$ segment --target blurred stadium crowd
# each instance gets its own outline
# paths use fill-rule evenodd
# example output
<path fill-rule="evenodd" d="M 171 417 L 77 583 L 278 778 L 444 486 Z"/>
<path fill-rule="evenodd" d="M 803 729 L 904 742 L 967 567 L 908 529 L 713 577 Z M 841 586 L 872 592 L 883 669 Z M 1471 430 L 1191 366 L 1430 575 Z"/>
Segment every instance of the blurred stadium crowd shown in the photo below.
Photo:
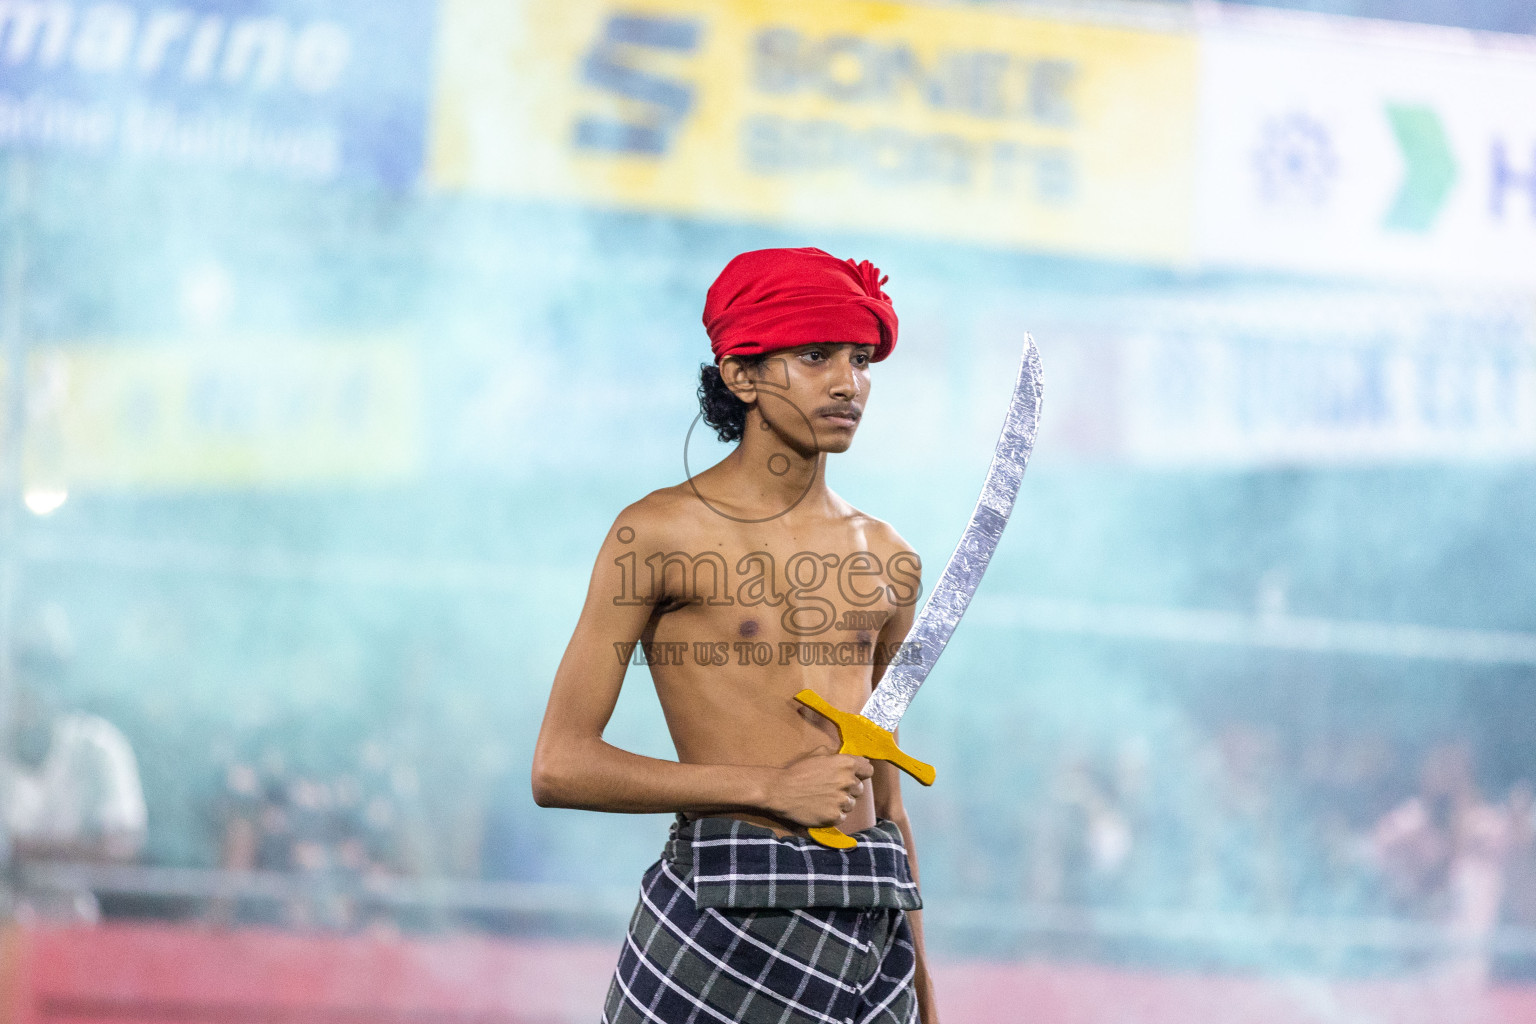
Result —
<path fill-rule="evenodd" d="M 1470 943 L 1476 970 L 1529 978 L 1536 964 L 1526 951 L 1490 958 L 1487 942 L 1497 928 L 1536 929 L 1536 807 L 1531 776 L 1501 774 L 1471 736 L 1437 731 L 1431 739 L 1406 739 L 1379 725 L 1301 732 L 1251 718 L 1218 718 L 1176 743 L 1143 730 L 1079 740 L 1016 722 L 1006 748 L 990 752 L 979 778 L 1000 780 L 1008 788 L 965 796 L 939 789 L 921 797 L 925 853 L 937 899 L 997 907 L 1034 926 L 1033 934 L 957 939 L 958 949 L 1044 950 L 1116 962 L 1208 962 L 1210 950 L 1177 950 L 1176 921 L 1193 916 L 1259 928 L 1286 922 L 1348 929 L 1349 922 L 1396 923 L 1409 930 L 1325 967 L 1377 971 L 1438 962 Z M 372 735 L 361 721 L 278 719 L 257 732 L 181 738 L 192 749 L 169 766 L 155 736 L 123 709 L 143 747 L 137 755 L 117 725 L 48 697 L 70 662 L 68 624 L 56 606 L 42 620 L 41 643 L 24 644 L 19 708 L 3 777 L 14 912 L 32 920 L 93 921 L 103 914 L 343 932 L 477 930 L 518 935 L 549 926 L 495 886 L 573 877 L 541 849 L 545 829 L 526 807 L 524 765 L 481 758 L 476 770 L 408 728 Z M 207 868 L 207 879 L 255 873 L 266 886 L 209 883 L 186 888 L 106 884 L 98 900 L 86 876 L 38 873 L 50 863 L 131 864 L 142 860 L 148 827 L 174 815 L 182 802 L 182 862 Z M 443 906 L 411 896 L 410 883 L 445 879 L 461 882 L 464 899 Z M 177 782 L 147 815 L 139 760 Z M 394 883 L 405 883 L 404 896 L 383 896 Z M 418 663 L 405 669 L 407 678 L 431 671 Z"/>
<path fill-rule="evenodd" d="M 1482 936 L 1499 923 L 1536 927 L 1536 823 L 1530 779 L 1498 789 L 1479 783 L 1471 745 L 1460 739 L 1417 750 L 1372 733 L 1314 737 L 1290 744 L 1274 730 L 1250 723 L 1228 723 L 1194 752 L 1194 763 L 1175 765 L 1136 736 L 1107 751 L 1052 746 L 1047 738 L 1028 744 L 1027 761 L 1005 776 L 1035 783 L 1010 793 L 1011 810 L 999 802 L 971 810 L 995 819 L 1015 813 L 1012 825 L 994 820 L 984 829 L 1012 832 L 1002 863 L 957 864 L 959 892 L 1050 907 L 1121 910 L 1197 910 L 1260 916 L 1336 917 L 1355 915 L 1441 923 L 1458 936 Z M 220 862 L 226 869 L 284 871 L 336 879 L 426 874 L 433 843 L 459 847 L 458 869 L 476 877 L 514 879 L 529 863 L 492 802 L 456 822 L 431 818 L 421 810 L 410 765 L 390 763 L 386 745 L 373 740 L 359 751 L 354 764 L 334 775 L 295 771 L 276 749 L 228 767 L 225 792 L 209 815 L 221 825 Z M 348 927 L 359 923 L 298 904 L 288 923 Z"/>

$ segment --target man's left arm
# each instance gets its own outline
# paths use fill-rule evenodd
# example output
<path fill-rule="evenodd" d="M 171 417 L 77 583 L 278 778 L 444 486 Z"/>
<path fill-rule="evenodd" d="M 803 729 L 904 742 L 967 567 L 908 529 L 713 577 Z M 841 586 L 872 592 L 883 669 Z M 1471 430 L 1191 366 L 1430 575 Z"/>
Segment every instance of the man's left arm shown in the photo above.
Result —
<path fill-rule="evenodd" d="M 873 761 L 874 774 L 872 778 L 877 817 L 892 821 L 898 825 L 906 848 L 912 876 L 921 891 L 918 864 L 910 821 L 902 803 L 900 787 L 900 770 L 888 762 Z M 916 963 L 915 984 L 922 1024 L 937 1024 L 938 1016 L 932 983 L 927 968 L 922 926 L 922 912 L 918 910 L 906 912 L 911 927 Z"/>

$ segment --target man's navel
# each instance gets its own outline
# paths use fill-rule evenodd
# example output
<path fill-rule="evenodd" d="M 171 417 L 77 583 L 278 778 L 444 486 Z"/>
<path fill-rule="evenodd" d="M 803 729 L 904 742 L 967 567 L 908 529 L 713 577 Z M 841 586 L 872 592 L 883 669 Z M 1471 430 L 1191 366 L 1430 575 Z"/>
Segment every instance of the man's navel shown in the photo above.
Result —
<path fill-rule="evenodd" d="M 755 619 L 750 618 L 742 620 L 738 627 L 738 633 L 740 637 L 748 639 L 755 637 L 760 631 L 760 627 L 758 623 Z"/>

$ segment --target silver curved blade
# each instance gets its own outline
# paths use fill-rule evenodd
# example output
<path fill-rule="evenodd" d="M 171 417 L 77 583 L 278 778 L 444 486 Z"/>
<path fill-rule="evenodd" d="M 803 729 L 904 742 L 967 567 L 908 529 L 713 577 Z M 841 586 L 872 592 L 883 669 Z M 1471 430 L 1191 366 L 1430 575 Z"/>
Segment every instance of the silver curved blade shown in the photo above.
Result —
<path fill-rule="evenodd" d="M 955 630 L 983 576 L 1009 518 L 1035 441 L 1042 397 L 1042 377 L 1039 355 L 1032 336 L 1027 335 L 1011 403 L 980 497 L 959 542 L 905 639 L 900 655 L 889 668 L 860 713 L 887 731 L 893 731 Z"/>

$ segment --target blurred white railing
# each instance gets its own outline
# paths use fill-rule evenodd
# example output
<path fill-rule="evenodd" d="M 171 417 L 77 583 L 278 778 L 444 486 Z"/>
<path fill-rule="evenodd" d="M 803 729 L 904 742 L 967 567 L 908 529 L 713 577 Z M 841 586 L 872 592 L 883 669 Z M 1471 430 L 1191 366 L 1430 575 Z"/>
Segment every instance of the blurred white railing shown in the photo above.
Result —
<path fill-rule="evenodd" d="M 969 614 L 974 621 L 1039 631 L 1128 639 L 1481 664 L 1536 665 L 1536 633 L 1338 619 L 1287 614 L 1256 614 L 1211 610 L 1102 603 L 1005 595 L 989 595 L 986 601 L 976 602 Z"/>

